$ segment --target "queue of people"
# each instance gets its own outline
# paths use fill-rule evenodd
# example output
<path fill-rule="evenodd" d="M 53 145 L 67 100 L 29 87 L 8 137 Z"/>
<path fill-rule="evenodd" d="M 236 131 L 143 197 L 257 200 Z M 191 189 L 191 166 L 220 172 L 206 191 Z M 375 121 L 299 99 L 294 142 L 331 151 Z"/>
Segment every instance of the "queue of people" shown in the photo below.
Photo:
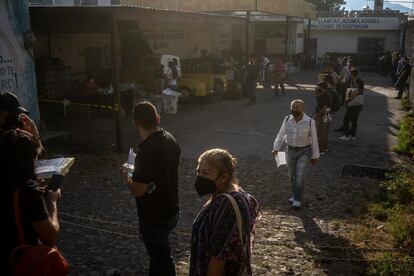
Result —
<path fill-rule="evenodd" d="M 25 247 L 36 248 L 45 245 L 55 247 L 60 228 L 58 214 L 58 202 L 61 197 L 61 190 L 53 191 L 36 179 L 34 163 L 36 159 L 44 158 L 45 154 L 36 125 L 27 115 L 27 110 L 22 107 L 14 94 L 3 92 L 0 96 L 0 165 L 3 184 L 0 203 L 2 218 L 3 236 L 0 240 L 0 275 L 26 275 L 18 272 L 9 259 L 21 245 L 21 239 L 23 235 Z M 251 260 L 251 252 L 254 240 L 255 227 L 259 219 L 259 205 L 255 198 L 244 190 L 235 175 L 237 162 L 228 151 L 221 149 L 213 149 L 205 152 L 199 157 L 194 188 L 199 196 L 206 196 L 207 200 L 194 221 L 192 228 L 190 267 L 189 275 L 252 275 Z M 154 106 L 147 101 L 135 105 L 133 112 L 134 124 L 143 140 L 139 147 L 135 162 L 136 166 L 131 177 L 124 168 L 121 168 L 122 177 L 136 201 L 140 233 L 150 260 L 149 275 L 176 275 L 175 266 L 171 252 L 169 237 L 179 220 L 178 173 L 181 149 L 173 135 L 160 127 L 160 116 Z M 43 255 L 36 256 L 43 261 L 39 262 L 33 257 L 27 265 L 32 271 L 39 266 L 42 272 L 62 276 L 67 275 L 67 264 L 63 259 L 61 267 L 56 268 L 57 260 Z M 15 214 L 17 204 L 22 216 Z M 22 231 L 18 231 L 21 223 Z"/>

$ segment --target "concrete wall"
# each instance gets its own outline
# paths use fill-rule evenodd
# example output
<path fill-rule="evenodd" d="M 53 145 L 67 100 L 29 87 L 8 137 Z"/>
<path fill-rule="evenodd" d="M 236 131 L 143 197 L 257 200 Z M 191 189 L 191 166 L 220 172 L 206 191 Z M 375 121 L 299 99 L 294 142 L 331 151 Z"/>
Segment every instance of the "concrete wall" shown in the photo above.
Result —
<path fill-rule="evenodd" d="M 244 47 L 244 32 L 233 32 L 244 28 L 243 24 L 223 24 L 219 22 L 190 22 L 186 21 L 178 22 L 163 22 L 156 19 L 145 19 L 137 21 L 141 30 L 153 51 L 158 54 L 171 54 L 176 55 L 183 59 L 189 58 L 200 57 L 201 50 L 205 49 L 209 53 L 219 57 L 223 50 L 229 50 L 232 45 L 233 39 L 240 40 L 242 50 Z M 37 58 L 43 55 L 49 56 L 49 44 L 50 46 L 51 56 L 61 58 L 64 64 L 71 67 L 73 75 L 81 74 L 85 74 L 87 70 L 84 49 L 88 47 L 100 47 L 104 49 L 110 49 L 110 34 L 90 33 L 83 34 L 62 34 L 38 35 L 38 43 L 36 49 L 36 56 Z"/>
<path fill-rule="evenodd" d="M 286 22 L 282 21 L 282 22 L 259 22 L 252 23 L 251 45 L 251 49 L 253 49 L 255 39 L 266 39 L 267 54 L 275 54 L 280 55 L 285 53 L 285 42 Z M 288 51 L 293 55 L 303 53 L 304 39 L 303 33 L 304 31 L 304 24 L 301 22 L 291 22 L 290 27 L 290 47 Z M 269 26 L 268 27 L 267 37 L 263 37 L 258 31 L 260 27 L 259 25 Z M 299 33 L 303 34 L 298 36 Z"/>
<path fill-rule="evenodd" d="M 336 52 L 353 53 L 357 53 L 358 49 L 358 37 L 379 37 L 377 38 L 385 37 L 385 50 L 394 51 L 399 50 L 400 44 L 400 31 L 319 31 L 311 30 L 311 38 L 315 38 L 318 40 L 317 45 L 317 57 L 319 58 L 324 56 L 328 52 Z"/>
<path fill-rule="evenodd" d="M 410 62 L 412 67 L 414 66 L 414 24 L 412 23 L 407 26 L 406 32 L 405 53 L 408 58 L 410 58 Z M 411 74 L 410 84 L 409 97 L 411 105 L 414 110 L 414 69 L 412 69 Z"/>
<path fill-rule="evenodd" d="M 30 112 L 30 115 L 37 123 L 40 118 L 38 104 L 34 65 L 31 53 L 24 48 L 24 44 L 23 35 L 30 30 L 30 25 L 28 5 L 27 0 L 14 1 L 16 0 L 0 0 L 0 91 L 10 91 L 16 94 L 19 98 L 21 102 Z"/>

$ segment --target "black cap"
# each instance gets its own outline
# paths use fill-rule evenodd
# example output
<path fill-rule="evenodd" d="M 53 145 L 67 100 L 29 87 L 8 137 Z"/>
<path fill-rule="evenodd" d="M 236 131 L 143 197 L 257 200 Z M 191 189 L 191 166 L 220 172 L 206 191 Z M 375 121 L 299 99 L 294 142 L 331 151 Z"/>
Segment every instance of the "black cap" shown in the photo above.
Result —
<path fill-rule="evenodd" d="M 15 94 L 8 92 L 4 92 L 6 93 L 0 93 L 0 109 L 1 109 L 13 115 L 15 115 L 23 113 L 29 113 L 28 110 L 21 106 L 20 102 L 19 102 L 17 97 Z"/>

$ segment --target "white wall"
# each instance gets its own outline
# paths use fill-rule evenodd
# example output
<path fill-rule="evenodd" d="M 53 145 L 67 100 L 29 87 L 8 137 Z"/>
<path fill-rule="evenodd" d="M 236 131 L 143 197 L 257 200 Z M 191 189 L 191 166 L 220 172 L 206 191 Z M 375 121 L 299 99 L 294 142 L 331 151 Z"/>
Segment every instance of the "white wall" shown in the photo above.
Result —
<path fill-rule="evenodd" d="M 399 50 L 400 44 L 400 31 L 319 31 L 311 30 L 311 38 L 316 38 L 318 42 L 317 43 L 317 58 L 322 57 L 326 52 L 332 52 L 357 53 L 358 49 L 358 37 L 385 37 L 385 49 L 390 51 Z"/>
<path fill-rule="evenodd" d="M 40 118 L 35 77 L 34 63 L 30 52 L 24 48 L 24 43 L 23 38 L 25 33 L 30 30 L 30 22 L 28 4 L 26 0 L 19 1 L 11 0 L 0 0 L 0 92 L 12 92 L 16 94 L 23 106 L 29 110 L 31 118 L 38 122 Z"/>

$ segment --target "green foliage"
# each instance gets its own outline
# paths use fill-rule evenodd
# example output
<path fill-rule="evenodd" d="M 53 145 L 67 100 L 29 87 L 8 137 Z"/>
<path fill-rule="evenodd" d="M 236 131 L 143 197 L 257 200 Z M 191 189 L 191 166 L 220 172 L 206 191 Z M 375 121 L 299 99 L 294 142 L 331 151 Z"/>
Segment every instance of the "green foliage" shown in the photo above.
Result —
<path fill-rule="evenodd" d="M 390 215 L 389 220 L 387 224 L 387 228 L 394 240 L 394 245 L 397 247 L 402 247 L 414 253 L 414 208 L 409 206 L 398 206 L 392 211 L 392 215 Z"/>
<path fill-rule="evenodd" d="M 404 248 L 410 252 L 414 252 L 414 175 L 409 172 L 401 171 L 401 172 L 389 175 L 389 179 L 381 183 L 377 197 L 377 202 L 369 206 L 369 213 L 375 218 L 379 220 L 386 221 L 386 228 L 388 232 L 394 240 L 394 246 Z"/>
<path fill-rule="evenodd" d="M 389 253 L 384 253 L 381 257 L 379 262 L 375 262 L 370 265 L 368 269 L 368 275 L 394 276 L 410 276 L 414 275 L 414 269 L 412 265 L 408 263 L 398 263 L 394 262 L 395 257 Z"/>
<path fill-rule="evenodd" d="M 328 11 L 339 10 L 341 6 L 346 4 L 346 1 L 344 0 L 306 0 L 306 1 L 315 5 L 316 5 L 316 9 L 319 11 Z"/>
<path fill-rule="evenodd" d="M 398 143 L 396 147 L 396 150 L 401 153 L 406 154 L 411 157 L 414 157 L 414 116 L 413 114 L 409 114 L 405 116 L 401 122 L 399 131 L 398 132 Z"/>
<path fill-rule="evenodd" d="M 386 208 L 384 208 L 384 206 L 378 203 L 374 203 L 369 205 L 368 209 L 371 216 L 378 220 L 382 221 L 386 221 L 388 217 L 388 213 Z"/>
<path fill-rule="evenodd" d="M 401 171 L 403 172 L 396 173 L 390 176 L 390 179 L 382 182 L 380 186 L 378 197 L 379 203 L 385 208 L 390 209 L 397 205 L 407 205 L 414 201 L 414 176 L 407 172 Z"/>

